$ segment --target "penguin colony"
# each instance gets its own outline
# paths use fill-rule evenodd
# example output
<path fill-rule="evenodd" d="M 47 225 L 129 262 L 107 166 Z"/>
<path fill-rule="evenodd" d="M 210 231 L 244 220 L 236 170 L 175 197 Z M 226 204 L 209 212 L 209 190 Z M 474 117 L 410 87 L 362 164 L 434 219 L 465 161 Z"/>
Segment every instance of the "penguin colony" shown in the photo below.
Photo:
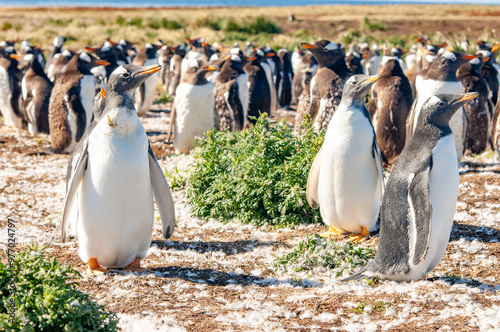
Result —
<path fill-rule="evenodd" d="M 428 38 L 418 38 L 409 51 L 364 43 L 344 46 L 327 40 L 303 43 L 292 52 L 254 46 L 248 41 L 242 50 L 237 43 L 226 50 L 217 43 L 210 44 L 202 38 L 186 40 L 184 44 L 169 46 L 160 41 L 137 49 L 135 43 L 123 39 L 116 43 L 108 38 L 103 45 L 73 51 L 64 47 L 65 37 L 57 36 L 46 60 L 40 48 L 24 40 L 16 51 L 16 40 L 0 42 L 0 109 L 4 124 L 14 130 L 28 129 L 31 135 L 49 133 L 54 153 L 72 153 L 68 167 L 66 192 L 61 233 L 63 241 L 72 236 L 78 237 L 80 258 L 87 264 L 90 275 L 104 273 L 111 268 L 123 268 L 138 272 L 145 271 L 140 265 L 150 244 L 153 219 L 153 196 L 159 208 L 164 237 L 169 239 L 175 227 L 174 203 L 167 183 L 157 162 L 139 118 L 150 111 L 160 78 L 163 92 L 174 96 L 168 140 L 178 153 L 189 153 L 195 138 L 214 128 L 234 132 L 251 126 L 260 113 L 296 109 L 296 126 L 309 114 L 317 131 L 326 130 L 325 140 L 312 165 L 307 183 L 307 202 L 318 209 L 330 230 L 322 235 L 349 234 L 354 241 L 361 241 L 380 228 L 379 248 L 375 259 L 347 280 L 375 277 L 397 280 L 416 280 L 436 266 L 446 250 L 458 193 L 458 166 L 464 154 L 477 154 L 490 147 L 500 155 L 500 103 L 498 96 L 500 74 L 496 58 L 499 45 L 477 40 L 477 53 L 467 54 L 448 48 L 446 44 L 431 44 Z M 384 188 L 383 167 L 393 169 Z M 371 95 L 369 104 L 364 103 L 367 93 Z"/>

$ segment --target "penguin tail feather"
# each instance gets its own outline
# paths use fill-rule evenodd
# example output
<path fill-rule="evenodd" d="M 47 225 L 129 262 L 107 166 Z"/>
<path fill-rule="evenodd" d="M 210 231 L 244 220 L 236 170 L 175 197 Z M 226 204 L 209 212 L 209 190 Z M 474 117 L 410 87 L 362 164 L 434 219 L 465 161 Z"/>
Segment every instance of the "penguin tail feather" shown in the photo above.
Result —
<path fill-rule="evenodd" d="M 367 278 L 369 278 L 371 277 L 366 274 L 367 270 L 366 269 L 362 269 L 362 270 L 346 278 L 340 280 L 340 282 L 345 282 L 356 281 Z"/>

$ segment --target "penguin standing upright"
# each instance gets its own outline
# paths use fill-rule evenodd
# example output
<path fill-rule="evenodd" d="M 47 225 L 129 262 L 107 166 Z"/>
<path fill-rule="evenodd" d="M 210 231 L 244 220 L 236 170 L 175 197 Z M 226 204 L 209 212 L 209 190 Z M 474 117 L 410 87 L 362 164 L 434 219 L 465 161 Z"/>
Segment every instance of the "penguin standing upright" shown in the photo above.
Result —
<path fill-rule="evenodd" d="M 135 92 L 134 97 L 134 104 L 137 111 L 139 115 L 145 114 L 145 112 L 150 110 L 154 100 L 154 96 L 156 92 L 156 88 L 158 83 L 158 74 L 156 73 L 150 76 Z M 144 66 L 157 65 L 158 61 L 156 55 L 159 45 L 155 45 L 148 43 L 138 52 L 132 63 L 138 66 Z"/>
<path fill-rule="evenodd" d="M 171 132 L 174 131 L 174 138 L 173 145 L 177 153 L 183 153 L 188 154 L 194 142 L 194 137 L 202 137 L 205 132 L 215 127 L 214 112 L 214 83 L 208 82 L 205 76 L 210 71 L 216 70 L 211 66 L 207 66 L 204 61 L 198 60 L 193 60 L 186 72 L 181 83 L 177 88 L 173 105 L 168 141 L 170 141 Z"/>
<path fill-rule="evenodd" d="M 462 84 L 455 74 L 460 66 L 469 60 L 475 58 L 475 55 L 466 55 L 460 52 L 454 51 L 445 51 L 437 56 L 428 69 L 418 86 L 417 94 L 408 117 L 407 126 L 407 139 L 411 136 L 416 127 L 418 117 L 423 104 L 427 99 L 436 94 L 441 93 L 446 93 L 455 94 L 462 93 L 463 89 Z M 468 122 L 466 113 L 463 108 L 454 114 L 450 122 L 450 126 L 455 138 L 457 157 L 459 164 L 463 156 L 467 132 Z"/>
<path fill-rule="evenodd" d="M 381 57 L 379 53 L 380 51 L 378 45 L 374 44 L 369 51 L 365 55 L 362 62 L 364 69 L 365 74 L 370 75 L 375 75 L 378 71 L 379 66 L 381 61 Z"/>
<path fill-rule="evenodd" d="M 323 235 L 353 233 L 352 240 L 360 241 L 368 237 L 369 233 L 375 229 L 383 192 L 383 178 L 381 157 L 374 132 L 365 103 L 365 97 L 373 83 L 377 81 L 378 76 L 355 75 L 346 81 L 341 101 L 328 126 L 324 142 L 313 163 L 308 177 L 306 195 L 308 203 L 314 208 L 319 208 L 323 221 L 330 226 L 330 231 Z"/>
<path fill-rule="evenodd" d="M 15 50 L 11 45 L 0 49 L 0 111 L 4 119 L 4 124 L 13 128 L 22 128 L 26 121 L 21 111 L 22 95 L 21 81 L 23 76 L 21 71 L 18 67 L 18 61 L 10 56 L 15 55 Z"/>
<path fill-rule="evenodd" d="M 234 132 L 245 128 L 248 122 L 247 118 L 249 102 L 248 75 L 243 71 L 244 61 L 240 56 L 234 54 L 229 56 L 225 61 L 216 80 L 215 95 L 215 106 L 218 116 L 218 120 L 215 127 L 220 130 L 227 130 Z"/>
<path fill-rule="evenodd" d="M 292 90 L 293 72 L 292 65 L 290 60 L 289 53 L 287 49 L 280 49 L 277 53 L 279 60 L 280 79 L 279 81 L 277 90 L 278 94 L 278 103 L 280 108 L 288 109 L 291 103 L 292 99 Z"/>
<path fill-rule="evenodd" d="M 168 87 L 170 83 L 170 63 L 174 53 L 171 47 L 164 45 L 158 51 L 159 56 L 158 57 L 158 61 L 161 66 L 162 66 L 162 71 L 161 69 L 160 74 L 163 90 L 166 93 L 168 93 Z"/>
<path fill-rule="evenodd" d="M 479 51 L 475 54 L 482 54 L 483 58 L 486 60 L 482 68 L 481 73 L 484 78 L 488 84 L 491 92 L 491 100 L 495 106 L 498 99 L 498 92 L 500 85 L 500 68 L 496 61 L 496 53 L 498 49 L 498 43 L 494 44 L 493 46 L 489 46 L 489 44 L 483 43 Z"/>
<path fill-rule="evenodd" d="M 305 53 L 299 46 L 295 46 L 294 50 L 292 54 L 291 59 L 292 67 L 294 75 L 295 75 L 298 73 L 300 65 L 302 61 L 302 59 L 305 54 Z"/>
<path fill-rule="evenodd" d="M 313 44 L 303 43 L 301 45 L 312 53 L 315 57 L 319 65 L 317 70 L 311 81 L 310 90 L 310 105 L 309 114 L 313 120 L 315 125 L 315 129 L 319 130 L 327 128 L 328 124 L 338 105 L 341 99 L 345 81 L 352 76 L 352 72 L 348 69 L 342 52 L 337 45 L 327 40 L 320 40 Z"/>
<path fill-rule="evenodd" d="M 486 81 L 481 74 L 481 69 L 484 63 L 481 55 L 460 66 L 457 75 L 463 86 L 463 93 L 475 92 L 479 93 L 478 97 L 470 101 L 463 106 L 468 119 L 469 125 L 467 133 L 465 149 L 467 154 L 478 154 L 483 152 L 489 144 L 489 136 L 491 128 L 491 119 L 494 108 L 489 98 L 490 92 Z"/>
<path fill-rule="evenodd" d="M 23 101 L 22 108 L 28 122 L 28 129 L 31 135 L 35 135 L 39 132 L 49 133 L 49 121 L 48 117 L 49 111 L 49 103 L 52 90 L 54 84 L 49 80 L 37 58 L 33 54 L 24 55 L 23 62 L 23 66 L 25 70 L 25 74 L 22 80 L 22 89 Z"/>
<path fill-rule="evenodd" d="M 47 73 L 49 72 L 49 68 L 53 63 L 55 55 L 59 55 L 63 52 L 62 48 L 66 39 L 64 36 L 56 36 L 53 41 L 53 47 L 48 56 L 47 62 L 45 66 L 45 69 Z"/>
<path fill-rule="evenodd" d="M 370 277 L 375 277 L 400 281 L 407 280 L 417 280 L 436 266 L 444 255 L 449 239 L 458 195 L 459 175 L 453 134 L 448 124 L 453 114 L 467 102 L 478 95 L 474 93 L 462 95 L 440 94 L 430 97 L 424 104 L 418 120 L 415 132 L 403 150 L 387 182 L 380 213 L 380 232 L 377 253 L 374 259 L 358 272 L 344 281 Z"/>
<path fill-rule="evenodd" d="M 404 147 L 406 138 L 406 123 L 407 117 L 413 102 L 412 92 L 410 83 L 408 79 L 404 74 L 398 58 L 391 53 L 387 47 L 384 47 L 384 54 L 378 71 L 379 79 L 372 87 L 372 97 L 368 108 L 381 152 L 383 162 L 387 165 L 393 166 Z"/>
<path fill-rule="evenodd" d="M 264 113 L 271 114 L 271 92 L 268 79 L 267 78 L 266 73 L 261 64 L 266 59 L 262 51 L 258 52 L 251 52 L 249 60 L 244 66 L 244 70 L 248 77 L 249 93 L 249 106 L 247 115 L 248 117 L 248 121 L 254 124 L 257 120 L 249 117 L 259 118 L 260 113 Z"/>
<path fill-rule="evenodd" d="M 48 66 L 47 71 L 47 75 L 49 79 L 53 82 L 55 82 L 55 81 L 59 75 L 65 72 L 67 64 L 68 64 L 75 54 L 75 53 L 69 50 L 65 50 L 60 53 L 61 54 L 56 54 L 53 59 L 52 63 Z"/>
<path fill-rule="evenodd" d="M 180 82 L 181 70 L 182 61 L 184 56 L 185 56 L 186 52 L 185 46 L 181 44 L 174 47 L 174 53 L 170 61 L 169 77 L 168 78 L 169 83 L 167 89 L 167 94 L 171 95 L 175 94 L 176 89 Z"/>
<path fill-rule="evenodd" d="M 292 104 L 299 105 L 299 99 L 304 89 L 310 94 L 310 82 L 318 66 L 317 62 L 312 53 L 306 52 L 301 58 L 301 60 L 297 67 L 297 71 L 295 71 L 292 83 Z M 303 107 L 303 109 L 308 109 L 308 107 Z"/>
<path fill-rule="evenodd" d="M 54 85 L 50 99 L 49 106 L 49 123 L 51 143 L 52 147 L 58 152 L 64 152 L 71 153 L 82 137 L 92 118 L 92 112 L 95 93 L 96 89 L 94 76 L 90 70 L 95 63 L 90 55 L 84 52 L 75 55 L 66 67 L 66 71 L 58 77 Z"/>
<path fill-rule="evenodd" d="M 354 51 L 346 53 L 345 62 L 350 71 L 354 74 L 364 74 L 364 69 L 361 63 L 361 56 L 358 52 Z"/>
<path fill-rule="evenodd" d="M 68 186 L 61 227 L 62 241 L 66 240 L 69 225 L 74 222 L 71 218 L 76 218 L 80 258 L 87 264 L 89 274 L 102 274 L 109 268 L 125 268 L 130 271 L 143 272 L 139 262 L 145 258 L 151 242 L 154 212 L 153 196 L 159 208 L 164 238 L 168 239 L 173 233 L 175 225 L 174 203 L 167 183 L 150 145 L 145 131 L 135 111 L 132 99 L 133 91 L 149 77 L 160 70 L 160 66 L 139 67 L 134 65 L 124 65 L 114 71 L 108 81 L 105 108 L 99 120 L 92 123 L 71 159 L 68 169 Z"/>

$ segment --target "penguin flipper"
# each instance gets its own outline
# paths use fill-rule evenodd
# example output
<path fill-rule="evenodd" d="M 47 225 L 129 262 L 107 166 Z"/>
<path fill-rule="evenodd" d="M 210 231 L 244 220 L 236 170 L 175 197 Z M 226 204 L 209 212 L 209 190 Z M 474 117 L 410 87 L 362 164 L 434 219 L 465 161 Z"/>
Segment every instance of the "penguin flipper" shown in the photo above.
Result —
<path fill-rule="evenodd" d="M 381 190 L 381 195 L 383 195 L 384 191 L 383 170 L 382 158 L 380 149 L 377 143 L 376 137 L 374 132 L 374 134 L 372 146 L 372 153 L 377 171 L 380 177 L 381 181 L 380 180 Z"/>
<path fill-rule="evenodd" d="M 153 194 L 155 200 L 159 209 L 162 226 L 163 235 L 166 240 L 173 234 L 175 226 L 175 211 L 173 199 L 168 184 L 150 145 L 148 151 L 149 157 L 149 162 L 150 176 Z"/>
<path fill-rule="evenodd" d="M 69 183 L 63 211 L 63 215 L 61 225 L 61 238 L 63 243 L 65 242 L 68 234 L 68 230 L 69 226 L 71 213 L 73 209 L 76 202 L 77 193 L 83 178 L 85 171 L 87 167 L 88 154 L 88 150 L 85 148 L 79 158 L 74 169 L 73 174 Z"/>
<path fill-rule="evenodd" d="M 418 230 L 414 235 L 415 241 L 415 247 L 410 249 L 410 251 L 414 250 L 413 261 L 413 265 L 416 265 L 426 257 L 431 230 L 431 218 L 432 210 L 430 192 L 430 174 L 432 166 L 432 156 L 429 165 L 415 174 L 415 175 L 408 185 L 408 201 L 410 208 L 410 230 Z"/>
<path fill-rule="evenodd" d="M 306 197 L 309 204 L 313 209 L 317 209 L 319 201 L 318 194 L 318 187 L 320 170 L 321 166 L 322 153 L 322 149 L 321 147 L 315 158 L 311 167 L 308 178 L 306 190 Z"/>
<path fill-rule="evenodd" d="M 417 119 L 415 119 L 416 107 L 418 99 L 418 98 L 419 97 L 415 98 L 408 115 L 406 125 L 406 142 L 407 144 L 409 140 L 413 134 L 413 133 Z"/>
<path fill-rule="evenodd" d="M 79 142 L 85 133 L 87 120 L 86 111 L 82 103 L 79 95 L 79 91 L 76 90 L 76 88 L 72 88 L 68 93 L 67 98 L 68 107 L 68 111 L 73 112 L 76 118 L 77 126 L 77 131 L 75 135 L 76 142 Z"/>

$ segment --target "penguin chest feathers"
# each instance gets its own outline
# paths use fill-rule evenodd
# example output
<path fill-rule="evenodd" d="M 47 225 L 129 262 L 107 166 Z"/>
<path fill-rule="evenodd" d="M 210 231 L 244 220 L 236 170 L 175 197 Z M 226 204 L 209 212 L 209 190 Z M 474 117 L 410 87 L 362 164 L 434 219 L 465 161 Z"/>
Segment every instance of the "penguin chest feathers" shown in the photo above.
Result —
<path fill-rule="evenodd" d="M 99 122 L 98 126 L 102 131 L 106 135 L 117 135 L 121 136 L 126 137 L 136 134 L 137 135 L 141 135 L 141 133 L 146 136 L 144 129 L 139 119 L 136 114 L 134 109 L 121 107 L 107 113 Z"/>

